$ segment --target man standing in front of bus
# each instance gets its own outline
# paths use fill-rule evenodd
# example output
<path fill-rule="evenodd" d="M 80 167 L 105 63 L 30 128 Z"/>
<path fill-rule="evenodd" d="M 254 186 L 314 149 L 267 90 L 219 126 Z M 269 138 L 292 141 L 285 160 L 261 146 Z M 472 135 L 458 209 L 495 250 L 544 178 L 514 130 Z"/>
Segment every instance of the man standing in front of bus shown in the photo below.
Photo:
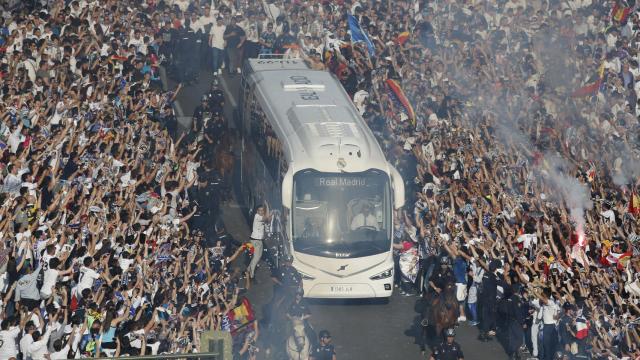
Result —
<path fill-rule="evenodd" d="M 250 241 L 255 250 L 253 257 L 249 265 L 248 275 L 252 281 L 255 277 L 255 270 L 262 256 L 263 248 L 263 242 L 266 235 L 266 223 L 270 221 L 271 217 L 266 206 L 262 205 L 257 207 L 253 220 L 252 231 L 250 237 Z"/>

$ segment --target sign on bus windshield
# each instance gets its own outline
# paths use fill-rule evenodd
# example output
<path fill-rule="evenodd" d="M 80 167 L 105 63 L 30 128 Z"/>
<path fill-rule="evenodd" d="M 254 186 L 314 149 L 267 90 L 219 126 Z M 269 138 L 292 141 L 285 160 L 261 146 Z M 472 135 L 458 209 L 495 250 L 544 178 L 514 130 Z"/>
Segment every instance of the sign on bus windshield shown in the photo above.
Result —
<path fill-rule="evenodd" d="M 367 177 L 342 177 L 334 176 L 332 177 L 319 177 L 315 179 L 315 186 L 324 187 L 356 187 L 367 186 Z"/>

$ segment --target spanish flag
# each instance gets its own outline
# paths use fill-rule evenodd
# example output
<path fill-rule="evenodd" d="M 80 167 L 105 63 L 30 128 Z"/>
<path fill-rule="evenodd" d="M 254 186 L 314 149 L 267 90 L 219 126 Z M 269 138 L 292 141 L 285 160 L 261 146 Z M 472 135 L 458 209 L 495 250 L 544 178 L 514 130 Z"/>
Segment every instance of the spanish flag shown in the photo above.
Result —
<path fill-rule="evenodd" d="M 410 35 L 410 32 L 406 31 L 404 31 L 398 35 L 396 39 L 396 43 L 400 45 L 404 45 L 404 44 L 408 39 Z"/>
<path fill-rule="evenodd" d="M 255 316 L 251 304 L 247 298 L 244 298 L 239 306 L 235 307 L 233 310 L 228 313 L 229 318 L 231 322 L 231 332 L 233 336 L 240 330 L 244 328 L 255 320 Z"/>
<path fill-rule="evenodd" d="M 399 84 L 395 80 L 391 79 L 387 79 L 386 83 L 389 89 L 391 97 L 399 103 L 406 111 L 408 118 L 415 127 L 416 118 L 415 120 L 415 113 L 410 103 Z"/>
<path fill-rule="evenodd" d="M 631 11 L 631 7 L 627 6 L 626 2 L 622 1 L 616 1 L 616 3 L 612 9 L 611 16 L 612 20 L 619 23 L 623 23 L 622 24 L 626 22 Z"/>
<path fill-rule="evenodd" d="M 590 84 L 584 86 L 575 90 L 571 95 L 571 96 L 575 98 L 580 97 L 584 97 L 596 93 L 599 89 L 603 81 L 605 68 L 604 65 L 604 60 L 598 69 L 597 78 Z"/>
<path fill-rule="evenodd" d="M 634 186 L 632 190 L 631 195 L 629 202 L 628 208 L 628 212 L 632 214 L 632 215 L 636 215 L 640 214 L 640 198 L 638 195 Z"/>
<path fill-rule="evenodd" d="M 609 252 L 609 253 L 605 259 L 606 263 L 608 263 L 608 265 L 617 265 L 617 268 L 620 270 L 624 269 L 629 261 L 630 261 L 632 254 L 632 253 L 628 251 L 624 253 L 617 253 Z"/>

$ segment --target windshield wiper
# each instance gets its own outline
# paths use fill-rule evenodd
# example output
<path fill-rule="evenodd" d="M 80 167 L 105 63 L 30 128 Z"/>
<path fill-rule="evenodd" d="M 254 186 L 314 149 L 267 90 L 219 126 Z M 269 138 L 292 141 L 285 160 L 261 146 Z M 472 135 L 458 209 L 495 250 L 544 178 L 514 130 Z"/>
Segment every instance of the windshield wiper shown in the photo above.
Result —
<path fill-rule="evenodd" d="M 299 251 L 307 251 L 317 249 L 325 250 L 324 249 L 326 246 L 326 244 L 315 244 L 317 245 L 312 245 L 304 247 L 299 249 Z"/>

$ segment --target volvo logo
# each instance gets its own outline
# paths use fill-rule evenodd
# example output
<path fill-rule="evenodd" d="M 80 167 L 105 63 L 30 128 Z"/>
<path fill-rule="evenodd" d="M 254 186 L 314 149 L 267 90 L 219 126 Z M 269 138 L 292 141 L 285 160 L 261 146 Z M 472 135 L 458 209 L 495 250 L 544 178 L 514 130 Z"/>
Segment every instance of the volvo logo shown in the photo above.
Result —
<path fill-rule="evenodd" d="M 343 265 L 338 268 L 337 271 L 341 271 L 346 270 L 346 269 L 348 265 L 347 263 L 347 265 Z"/>

